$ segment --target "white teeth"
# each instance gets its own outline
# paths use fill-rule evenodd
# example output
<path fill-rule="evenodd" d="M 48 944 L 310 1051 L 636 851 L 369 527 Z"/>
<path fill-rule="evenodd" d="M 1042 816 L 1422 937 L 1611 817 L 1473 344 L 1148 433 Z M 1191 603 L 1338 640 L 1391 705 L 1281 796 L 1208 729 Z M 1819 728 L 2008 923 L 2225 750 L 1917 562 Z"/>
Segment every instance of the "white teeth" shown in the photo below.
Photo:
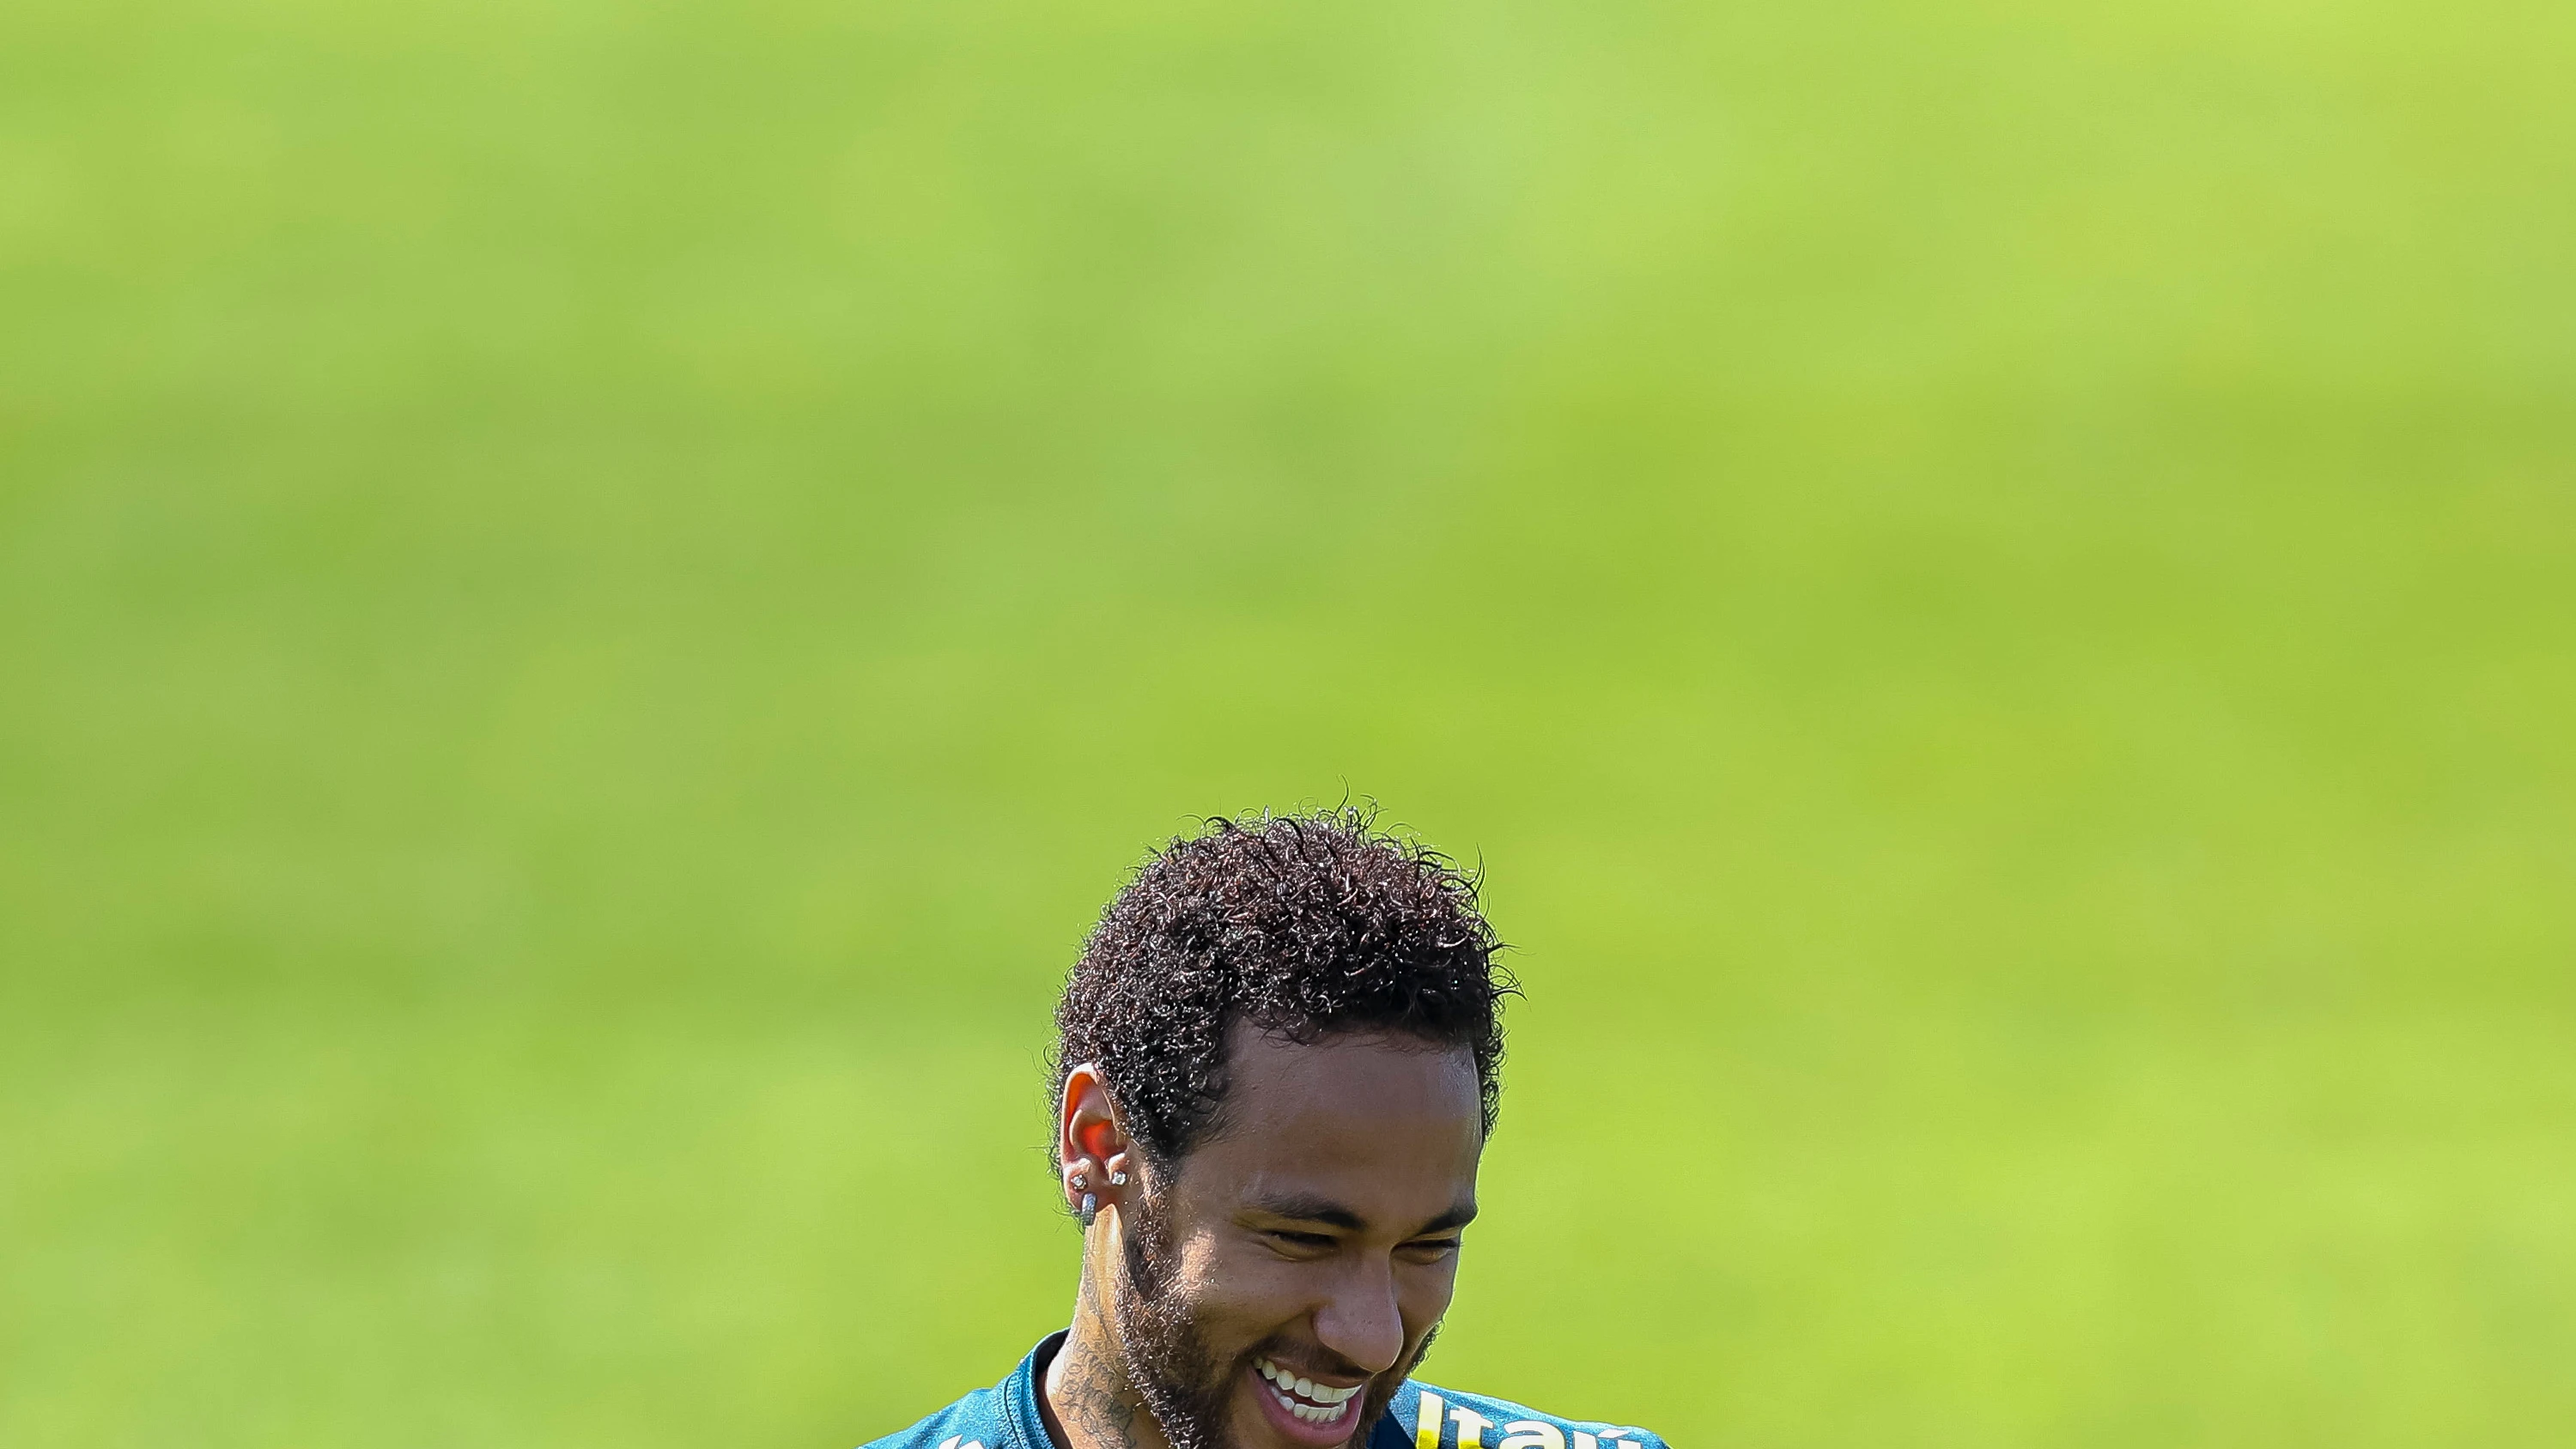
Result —
<path fill-rule="evenodd" d="M 1349 1401 L 1361 1392 L 1365 1385 L 1338 1388 L 1316 1384 L 1312 1380 L 1295 1375 L 1266 1360 L 1256 1360 L 1256 1370 L 1274 1386 L 1274 1395 L 1294 1416 L 1309 1422 L 1329 1422 L 1339 1419 L 1347 1412 Z"/>
<path fill-rule="evenodd" d="M 1321 1423 L 1337 1420 L 1347 1412 L 1347 1403 L 1327 1406 L 1297 1402 L 1285 1395 L 1275 1395 L 1292 1415 L 1304 1421 Z"/>

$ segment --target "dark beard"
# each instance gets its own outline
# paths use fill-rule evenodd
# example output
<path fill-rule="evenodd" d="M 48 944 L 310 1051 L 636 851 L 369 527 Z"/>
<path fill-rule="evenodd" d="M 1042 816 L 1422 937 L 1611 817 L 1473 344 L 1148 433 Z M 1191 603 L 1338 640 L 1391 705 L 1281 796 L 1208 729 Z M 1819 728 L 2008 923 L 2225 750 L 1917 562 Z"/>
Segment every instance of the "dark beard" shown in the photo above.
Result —
<path fill-rule="evenodd" d="M 1116 1337 L 1125 1375 L 1173 1449 L 1229 1449 L 1225 1426 L 1236 1381 L 1251 1359 L 1272 1346 L 1266 1342 L 1233 1363 L 1219 1364 L 1175 1280 L 1177 1266 L 1165 1217 L 1141 1197 L 1124 1213 L 1123 1292 L 1116 1295 Z M 1353 1422 L 1352 1439 L 1356 1442 L 1384 1413 L 1397 1387 L 1429 1353 L 1435 1326 L 1399 1374 L 1381 1376 L 1370 1387 Z"/>
<path fill-rule="evenodd" d="M 1126 1376 L 1173 1449 L 1226 1449 L 1225 1422 L 1234 1381 L 1233 1365 L 1219 1366 L 1174 1280 L 1176 1267 L 1165 1216 L 1141 1196 L 1123 1216 L 1125 1291 L 1116 1295 L 1117 1340 Z"/>

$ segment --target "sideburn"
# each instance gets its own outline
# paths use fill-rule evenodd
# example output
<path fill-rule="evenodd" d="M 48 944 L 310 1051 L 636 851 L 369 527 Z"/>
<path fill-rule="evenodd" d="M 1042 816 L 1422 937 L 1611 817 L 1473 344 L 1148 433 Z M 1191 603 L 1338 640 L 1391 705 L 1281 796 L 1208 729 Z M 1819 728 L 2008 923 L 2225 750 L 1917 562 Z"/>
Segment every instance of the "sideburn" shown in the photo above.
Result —
<path fill-rule="evenodd" d="M 1140 1193 L 1130 1208 L 1123 1213 L 1122 1242 L 1126 1282 L 1131 1297 L 1141 1302 L 1158 1302 L 1167 1294 L 1178 1271 L 1177 1254 L 1172 1243 L 1169 1218 L 1154 1200 Z"/>

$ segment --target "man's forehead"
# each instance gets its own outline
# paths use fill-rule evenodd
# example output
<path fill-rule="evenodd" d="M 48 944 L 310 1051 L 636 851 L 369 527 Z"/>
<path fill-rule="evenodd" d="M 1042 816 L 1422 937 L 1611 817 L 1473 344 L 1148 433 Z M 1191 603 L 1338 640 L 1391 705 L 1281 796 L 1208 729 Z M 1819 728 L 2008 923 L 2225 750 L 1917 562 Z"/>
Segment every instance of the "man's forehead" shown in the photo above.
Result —
<path fill-rule="evenodd" d="M 1481 1102 L 1472 1052 L 1412 1040 L 1344 1035 L 1303 1044 L 1243 1028 L 1232 1043 L 1227 1096 L 1219 1130 L 1194 1152 L 1183 1173 L 1243 1207 L 1269 1211 L 1292 1205 L 1337 1207 L 1343 1215 L 1402 1229 L 1471 1207 L 1482 1134 Z"/>
<path fill-rule="evenodd" d="M 1319 1126 L 1340 1121 L 1417 1122 L 1424 1126 L 1469 1124 L 1481 1131 L 1481 1096 L 1472 1052 L 1466 1046 L 1447 1046 L 1404 1035 L 1339 1033 L 1304 1042 L 1240 1022 L 1232 1030 L 1228 1046 L 1226 1116 L 1242 1128 L 1257 1122 L 1277 1130 L 1309 1121 Z"/>

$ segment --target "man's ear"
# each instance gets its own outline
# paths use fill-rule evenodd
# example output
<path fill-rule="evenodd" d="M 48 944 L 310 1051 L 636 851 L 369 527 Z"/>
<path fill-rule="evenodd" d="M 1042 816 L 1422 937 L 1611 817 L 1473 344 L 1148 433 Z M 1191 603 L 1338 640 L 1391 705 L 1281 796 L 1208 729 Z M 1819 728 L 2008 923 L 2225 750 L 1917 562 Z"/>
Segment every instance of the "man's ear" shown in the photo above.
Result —
<path fill-rule="evenodd" d="M 1059 1105 L 1057 1154 L 1060 1163 L 1067 1206 L 1088 1228 L 1100 1207 L 1123 1203 L 1134 1174 L 1133 1149 L 1118 1118 L 1104 1078 L 1096 1063 L 1081 1063 L 1068 1070 Z"/>

